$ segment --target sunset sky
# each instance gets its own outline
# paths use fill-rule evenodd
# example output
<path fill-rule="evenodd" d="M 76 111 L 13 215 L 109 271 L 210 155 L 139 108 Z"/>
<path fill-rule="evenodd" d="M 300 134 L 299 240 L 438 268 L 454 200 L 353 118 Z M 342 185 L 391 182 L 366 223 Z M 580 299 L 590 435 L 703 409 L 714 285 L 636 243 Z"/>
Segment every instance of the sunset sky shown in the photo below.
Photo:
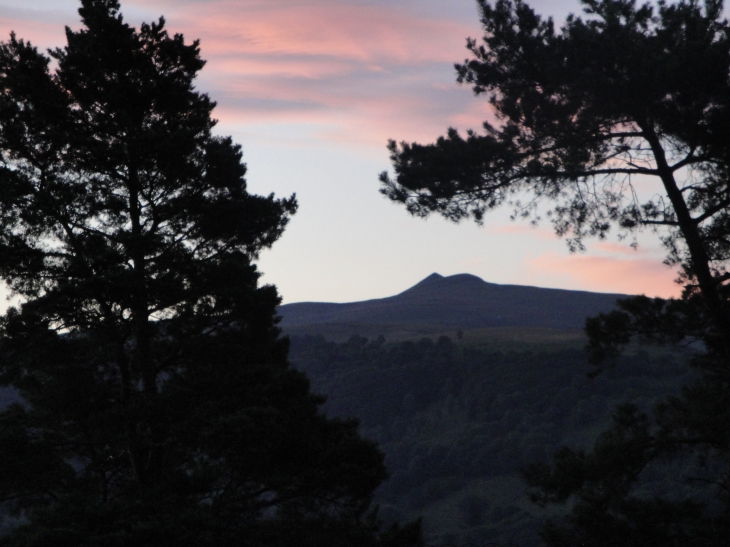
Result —
<path fill-rule="evenodd" d="M 491 282 L 669 297 L 679 293 L 674 272 L 662 264 L 663 254 L 654 235 L 640 234 L 638 251 L 619 241 L 589 242 L 587 253 L 571 255 L 547 223 L 534 228 L 523 222 L 511 222 L 507 208 L 487 216 L 483 228 L 467 222 L 456 226 L 436 217 L 425 220 L 411 218 L 403 208 L 389 202 L 378 193 L 378 173 L 391 168 L 386 147 L 388 138 L 430 143 L 452 126 L 462 131 L 478 127 L 490 114 L 487 102 L 456 82 L 453 64 L 466 59 L 465 38 L 481 36 L 475 0 L 122 0 L 124 19 L 136 26 L 164 15 L 170 32 L 184 34 L 187 40 L 200 39 L 203 58 L 209 60 L 196 85 L 219 103 L 213 115 L 219 120 L 217 130 L 243 145 L 251 192 L 298 196 L 300 208 L 282 239 L 258 261 L 266 282 L 277 285 L 285 302 L 312 301 L 343 302 L 388 296 L 400 292 L 435 271 L 443 275 L 471 273 Z M 5 41 L 11 30 L 43 49 L 65 45 L 64 25 L 80 28 L 77 0 L 0 0 L 0 30 Z M 581 8 L 577 2 L 539 0 L 530 3 L 539 13 L 553 15 L 558 21 Z"/>

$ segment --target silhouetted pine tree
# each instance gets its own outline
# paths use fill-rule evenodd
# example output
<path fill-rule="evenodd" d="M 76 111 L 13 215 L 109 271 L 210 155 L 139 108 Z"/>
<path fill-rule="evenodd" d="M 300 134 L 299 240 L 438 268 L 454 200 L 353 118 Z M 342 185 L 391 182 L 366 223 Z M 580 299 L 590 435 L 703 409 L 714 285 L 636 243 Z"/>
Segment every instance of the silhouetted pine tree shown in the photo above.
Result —
<path fill-rule="evenodd" d="M 468 217 L 480 222 L 486 212 L 502 204 L 512 204 L 516 216 L 535 217 L 546 201 L 555 205 L 549 214 L 558 235 L 567 237 L 572 249 L 581 249 L 585 237 L 604 238 L 612 227 L 627 237 L 644 228 L 661 230 L 669 264 L 682 266 L 683 300 L 664 301 L 640 297 L 624 301 L 619 311 L 587 322 L 593 360 L 603 367 L 632 339 L 653 343 L 700 341 L 704 351 L 693 360 L 703 376 L 680 396 L 665 400 L 650 417 L 631 405 L 617 408 L 613 428 L 603 434 L 591 452 L 560 451 L 553 466 L 535 466 L 527 473 L 539 502 L 571 502 L 571 513 L 563 524 L 551 524 L 544 533 L 551 546 L 646 546 L 726 545 L 730 527 L 730 206 L 730 24 L 722 16 L 722 0 L 664 2 L 638 5 L 634 0 L 582 0 L 586 17 L 569 16 L 559 30 L 520 0 L 479 1 L 485 42 L 467 41 L 472 57 L 457 67 L 459 81 L 471 84 L 476 94 L 486 94 L 499 120 L 463 137 L 452 129 L 433 144 L 389 143 L 396 176 L 381 174 L 382 192 L 417 216 L 438 213 L 453 221 Z M 677 465 L 676 481 L 659 491 L 642 489 L 642 478 L 660 465 Z"/>
<path fill-rule="evenodd" d="M 0 49 L 0 275 L 26 303 L 3 316 L 0 332 L 0 383 L 15 387 L 24 400 L 0 413 L 0 500 L 20 517 L 19 524 L 0 544 L 29 546 L 130 545 L 273 545 L 418 545 L 421 539 L 417 524 L 380 534 L 369 504 L 373 491 L 386 476 L 381 451 L 357 434 L 355 423 L 327 419 L 318 410 L 323 399 L 310 394 L 307 378 L 287 366 L 288 342 L 280 338 L 275 313 L 279 300 L 274 286 L 258 287 L 259 274 L 251 261 L 279 237 L 296 206 L 295 200 L 248 194 L 240 146 L 211 134 L 213 101 L 193 88 L 193 79 L 203 66 L 197 42 L 186 43 L 181 35 L 168 36 L 163 19 L 135 30 L 124 22 L 115 0 L 81 0 L 82 30 L 66 30 L 68 46 L 50 52 L 58 68 L 50 71 L 50 59 L 13 35 Z"/>

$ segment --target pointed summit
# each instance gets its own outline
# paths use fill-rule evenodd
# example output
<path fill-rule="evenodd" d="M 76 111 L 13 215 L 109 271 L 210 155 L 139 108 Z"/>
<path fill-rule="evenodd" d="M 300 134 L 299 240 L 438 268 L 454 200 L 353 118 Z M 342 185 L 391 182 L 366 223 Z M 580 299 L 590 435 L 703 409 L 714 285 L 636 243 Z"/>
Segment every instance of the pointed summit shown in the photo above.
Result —
<path fill-rule="evenodd" d="M 463 292 L 484 290 L 486 286 L 495 285 L 486 282 L 477 276 L 469 274 L 458 274 L 445 277 L 437 273 L 433 273 L 415 285 L 395 296 L 404 297 L 404 296 L 413 297 L 428 295 L 437 292 L 458 290 Z"/>
<path fill-rule="evenodd" d="M 435 284 L 444 279 L 442 275 L 434 272 L 412 287 L 410 288 L 412 289 L 417 287 L 421 287 Z"/>

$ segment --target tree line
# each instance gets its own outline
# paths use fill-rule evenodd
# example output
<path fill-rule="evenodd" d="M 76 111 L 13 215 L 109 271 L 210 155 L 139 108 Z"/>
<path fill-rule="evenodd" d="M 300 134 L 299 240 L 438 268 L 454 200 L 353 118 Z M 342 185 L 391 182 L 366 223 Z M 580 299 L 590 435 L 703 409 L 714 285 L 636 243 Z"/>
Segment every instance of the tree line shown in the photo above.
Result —
<path fill-rule="evenodd" d="M 427 545 L 509 543 L 527 547 L 539 544 L 539 531 L 546 512 L 531 502 L 522 475 L 532 465 L 548 461 L 563 445 L 575 450 L 588 450 L 601 430 L 610 427 L 614 407 L 627 403 L 646 413 L 668 394 L 680 394 L 681 386 L 694 378 L 687 364 L 693 353 L 636 350 L 620 357 L 616 367 L 595 378 L 588 378 L 589 358 L 580 348 L 541 350 L 526 344 L 518 351 L 494 351 L 444 336 L 399 342 L 354 336 L 344 343 L 335 343 L 318 336 L 292 336 L 290 358 L 294 366 L 310 377 L 313 391 L 328 394 L 324 409 L 330 416 L 359 419 L 362 435 L 377 442 L 385 454 L 390 477 L 374 494 L 383 519 L 407 521 L 422 516 Z M 675 488 L 674 477 L 680 464 L 658 465 L 636 485 L 646 492 L 665 493 Z M 697 496 L 708 495 L 701 486 L 686 486 Z"/>
<path fill-rule="evenodd" d="M 194 88 L 193 80 L 204 65 L 197 43 L 167 32 L 164 19 L 134 29 L 125 22 L 115 0 L 81 0 L 81 30 L 66 29 L 67 46 L 44 53 L 13 34 L 0 48 L 0 276 L 23 302 L 0 318 L 0 384 L 13 387 L 21 399 L 0 412 L 0 503 L 17 521 L 0 539 L 2 546 L 311 545 L 363 546 L 421 545 L 418 522 L 381 530 L 371 493 L 387 477 L 382 454 L 374 443 L 359 436 L 354 421 L 330 419 L 321 412 L 322 397 L 311 394 L 307 378 L 287 364 L 288 343 L 275 324 L 279 297 L 274 286 L 260 286 L 255 258 L 278 239 L 297 207 L 295 197 L 258 196 L 247 192 L 241 148 L 229 138 L 213 136 L 212 99 Z"/>

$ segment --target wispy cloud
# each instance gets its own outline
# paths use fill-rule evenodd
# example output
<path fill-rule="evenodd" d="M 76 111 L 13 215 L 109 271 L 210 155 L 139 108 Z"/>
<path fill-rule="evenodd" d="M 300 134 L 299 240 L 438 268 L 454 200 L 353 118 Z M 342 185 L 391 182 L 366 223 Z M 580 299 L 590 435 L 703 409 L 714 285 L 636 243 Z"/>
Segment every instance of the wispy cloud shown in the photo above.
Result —
<path fill-rule="evenodd" d="M 202 56 L 209 61 L 198 84 L 220 103 L 216 114 L 227 130 L 234 124 L 240 128 L 264 122 L 321 125 L 319 136 L 325 141 L 383 147 L 388 138 L 412 140 L 434 139 L 450 125 L 477 128 L 489 109 L 485 101 L 475 101 L 467 89 L 459 89 L 454 80 L 453 63 L 466 57 L 465 38 L 480 33 L 473 0 L 457 0 L 447 8 L 436 0 L 404 0 L 398 3 L 382 0 L 208 0 L 123 0 L 122 11 L 131 24 L 154 20 L 164 13 L 170 32 L 182 32 L 188 40 L 201 39 Z M 3 9 L 2 28 L 14 28 L 43 48 L 63 45 L 63 24 L 78 28 L 77 3 L 71 0 L 30 0 L 22 6 L 8 0 L 0 0 Z"/>
<path fill-rule="evenodd" d="M 466 23 L 433 9 L 434 1 L 392 3 L 383 1 L 335 2 L 330 0 L 249 2 L 216 1 L 183 3 L 145 2 L 144 9 L 165 8 L 171 30 L 183 30 L 187 38 L 200 38 L 203 57 L 209 61 L 201 79 L 201 87 L 210 91 L 221 105 L 217 115 L 224 123 L 260 123 L 265 119 L 303 124 L 319 123 L 328 128 L 318 134 L 332 144 L 354 142 L 383 148 L 387 138 L 433 139 L 450 125 L 478 127 L 488 107 L 485 101 L 475 101 L 467 89 L 459 89 L 454 80 L 453 63 L 465 57 L 465 38 L 478 32 L 476 17 Z M 473 9 L 472 0 L 465 0 L 456 4 Z"/>
<path fill-rule="evenodd" d="M 244 55 L 252 53 L 274 55 L 306 55 L 356 61 L 376 68 L 382 63 L 412 64 L 421 62 L 454 61 L 449 54 L 455 43 L 463 42 L 464 36 L 470 30 L 455 22 L 425 18 L 394 5 L 384 6 L 353 5 L 310 2 L 300 5 L 273 2 L 265 7 L 253 8 L 246 2 L 217 2 L 190 6 L 177 21 L 196 30 L 210 55 Z M 424 41 L 423 36 L 429 36 L 430 40 Z"/>
<path fill-rule="evenodd" d="M 561 255 L 557 253 L 547 253 L 528 260 L 528 266 L 533 277 L 541 280 L 556 277 L 568 282 L 572 288 L 585 290 L 631 294 L 643 294 L 653 297 L 678 297 L 682 289 L 673 281 L 677 276 L 677 272 L 662 264 L 660 260 L 649 258 L 618 258 L 610 256 L 582 255 Z"/>

